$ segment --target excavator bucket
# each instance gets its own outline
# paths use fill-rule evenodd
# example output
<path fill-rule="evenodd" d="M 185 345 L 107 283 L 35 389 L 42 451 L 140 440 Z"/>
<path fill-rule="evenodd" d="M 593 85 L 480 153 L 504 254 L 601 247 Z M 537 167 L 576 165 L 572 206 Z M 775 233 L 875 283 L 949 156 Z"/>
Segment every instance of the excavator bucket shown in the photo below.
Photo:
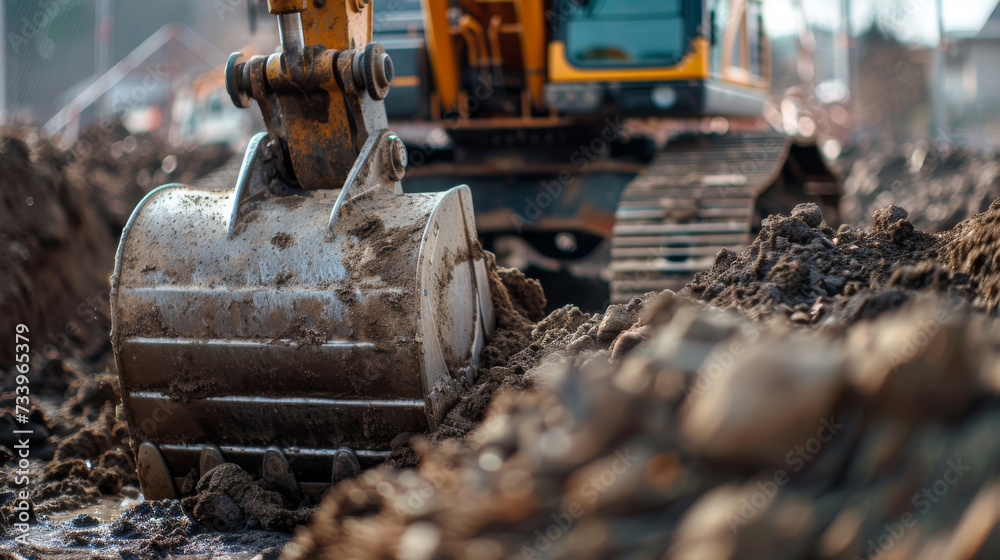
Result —
<path fill-rule="evenodd" d="M 398 435 L 434 429 L 474 376 L 482 350 L 494 327 L 494 313 L 485 262 L 478 244 L 470 191 L 465 185 L 434 194 L 403 194 L 401 183 L 408 159 L 402 141 L 387 128 L 384 100 L 394 73 L 391 59 L 371 37 L 371 6 L 366 2 L 307 2 L 303 0 L 269 0 L 269 10 L 278 17 L 282 52 L 248 59 L 234 52 L 226 67 L 226 88 L 235 105 L 247 109 L 256 100 L 268 129 L 250 142 L 234 189 L 220 192 L 170 184 L 152 192 L 137 206 L 123 232 L 112 282 L 112 341 L 140 483 L 146 499 L 174 498 L 191 489 L 189 483 L 223 461 L 237 463 L 295 501 L 309 485 L 330 485 L 388 457 L 391 443 Z"/>
<path fill-rule="evenodd" d="M 482 347 L 493 330 L 493 308 L 484 261 L 478 252 L 470 190 L 464 186 L 433 194 L 406 194 L 377 186 L 392 150 L 403 148 L 390 132 L 369 141 L 343 189 L 326 197 L 305 191 L 272 195 L 260 135 L 250 144 L 235 190 L 215 191 L 170 184 L 150 193 L 135 210 L 123 232 L 113 279 L 113 343 L 122 386 L 123 402 L 137 458 L 143 492 L 148 499 L 174 498 L 188 474 L 224 460 L 271 478 L 278 485 L 328 484 L 388 457 L 391 442 L 398 434 L 433 429 L 464 387 L 471 383 Z"/>

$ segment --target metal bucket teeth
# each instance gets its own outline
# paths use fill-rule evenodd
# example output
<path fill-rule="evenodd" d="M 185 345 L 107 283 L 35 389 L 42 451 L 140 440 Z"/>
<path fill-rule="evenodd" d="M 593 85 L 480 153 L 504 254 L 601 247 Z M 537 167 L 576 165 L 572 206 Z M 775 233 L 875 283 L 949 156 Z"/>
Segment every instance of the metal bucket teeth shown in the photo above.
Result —
<path fill-rule="evenodd" d="M 335 198 L 318 195 L 275 197 L 262 188 L 257 141 L 248 152 L 238 187 L 232 191 L 207 191 L 173 184 L 150 193 L 135 210 L 122 236 L 113 281 L 113 343 L 133 445 L 151 444 L 178 481 L 200 465 L 202 450 L 211 445 L 226 458 L 256 473 L 268 448 L 276 446 L 287 459 L 295 480 L 329 484 L 338 448 L 349 447 L 363 466 L 379 462 L 388 455 L 390 441 L 400 433 L 432 430 L 471 378 L 486 339 L 493 333 L 493 310 L 484 262 L 478 254 L 470 190 L 465 186 L 434 194 L 400 194 L 397 188 L 368 188 L 372 178 Z M 353 179 L 365 171 L 361 156 Z"/>

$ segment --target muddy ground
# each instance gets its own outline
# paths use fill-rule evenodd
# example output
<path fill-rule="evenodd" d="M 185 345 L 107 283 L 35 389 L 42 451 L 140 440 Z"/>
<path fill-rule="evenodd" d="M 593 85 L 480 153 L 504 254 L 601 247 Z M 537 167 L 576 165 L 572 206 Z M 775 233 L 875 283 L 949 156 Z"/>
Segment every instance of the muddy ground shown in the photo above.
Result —
<path fill-rule="evenodd" d="M 193 483 L 196 494 L 180 501 L 141 502 L 119 412 L 117 380 L 102 338 L 71 337 L 32 359 L 32 384 L 42 389 L 32 412 L 34 473 L 33 513 L 40 541 L 20 548 L 7 541 L 14 511 L 12 394 L 5 391 L 0 425 L 0 532 L 0 554 L 18 558 L 135 558 L 180 556 L 190 558 L 628 558 L 983 559 L 1000 557 L 1000 325 L 996 322 L 1000 201 L 931 233 L 913 225 L 924 213 L 884 204 L 854 227 L 827 228 L 818 209 L 809 205 L 767 220 L 758 238 L 740 254 L 725 252 L 680 293 L 651 294 L 591 315 L 569 305 L 543 317 L 545 298 L 536 284 L 514 271 L 491 267 L 491 286 L 498 308 L 499 332 L 486 353 L 475 384 L 435 433 L 400 436 L 389 463 L 333 487 L 319 503 L 295 508 L 233 464 L 222 464 Z M 51 200 L 102 200 L 97 183 L 74 179 L 71 169 L 94 169 L 72 161 L 60 175 L 59 152 L 31 139 L 0 152 L 0 170 L 17 169 L 30 192 L 53 192 Z M 97 223 L 113 232 L 77 225 L 77 237 L 92 239 L 95 259 L 108 249 L 120 211 L 99 212 L 83 202 L 71 224 Z M 70 241 L 26 224 L 0 232 L 5 247 L 37 243 L 36 263 Z M 29 295 L 49 284 L 32 284 L 36 265 L 2 268 Z M 93 265 L 68 274 L 88 289 L 103 278 Z M 35 308 L 12 307 L 16 323 L 36 319 Z M 16 214 L 18 197 L 4 189 L 4 212 Z M 52 311 L 43 324 L 60 324 L 67 315 Z M 13 253 L 3 255 L 0 266 L 17 263 Z M 18 298 L 4 292 L 0 307 Z"/>

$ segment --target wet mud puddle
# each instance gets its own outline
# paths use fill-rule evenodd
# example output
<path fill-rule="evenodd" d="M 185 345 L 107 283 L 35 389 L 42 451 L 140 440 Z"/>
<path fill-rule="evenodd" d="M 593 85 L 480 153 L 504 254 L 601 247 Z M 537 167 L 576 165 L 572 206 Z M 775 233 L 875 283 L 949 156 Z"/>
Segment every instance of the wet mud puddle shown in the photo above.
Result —
<path fill-rule="evenodd" d="M 0 557 L 11 557 L 18 560 L 53 559 L 65 560 L 146 558 L 152 556 L 184 560 L 251 560 L 276 558 L 291 536 L 284 533 L 259 530 L 244 530 L 225 533 L 205 531 L 184 514 L 178 501 L 148 502 L 139 497 L 107 497 L 87 506 L 43 516 L 32 524 L 28 547 L 9 541 L 0 543 Z"/>

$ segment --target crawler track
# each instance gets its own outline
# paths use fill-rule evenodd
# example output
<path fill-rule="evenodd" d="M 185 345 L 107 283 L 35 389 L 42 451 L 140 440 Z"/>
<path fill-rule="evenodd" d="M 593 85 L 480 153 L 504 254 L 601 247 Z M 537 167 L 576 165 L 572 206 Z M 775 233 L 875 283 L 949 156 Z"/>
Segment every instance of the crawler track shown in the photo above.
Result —
<path fill-rule="evenodd" d="M 647 169 L 627 185 L 617 208 L 612 240 L 611 287 L 612 301 L 621 302 L 648 291 L 679 290 L 697 273 L 710 268 L 715 255 L 724 247 L 739 251 L 748 243 L 760 216 L 759 198 L 774 185 L 784 194 L 786 183 L 798 183 L 800 188 L 791 190 L 806 195 L 836 193 L 836 179 L 831 175 L 824 177 L 810 176 L 811 171 L 789 157 L 795 145 L 792 139 L 773 133 L 756 133 L 719 137 L 692 136 L 678 138 L 656 156 Z"/>

